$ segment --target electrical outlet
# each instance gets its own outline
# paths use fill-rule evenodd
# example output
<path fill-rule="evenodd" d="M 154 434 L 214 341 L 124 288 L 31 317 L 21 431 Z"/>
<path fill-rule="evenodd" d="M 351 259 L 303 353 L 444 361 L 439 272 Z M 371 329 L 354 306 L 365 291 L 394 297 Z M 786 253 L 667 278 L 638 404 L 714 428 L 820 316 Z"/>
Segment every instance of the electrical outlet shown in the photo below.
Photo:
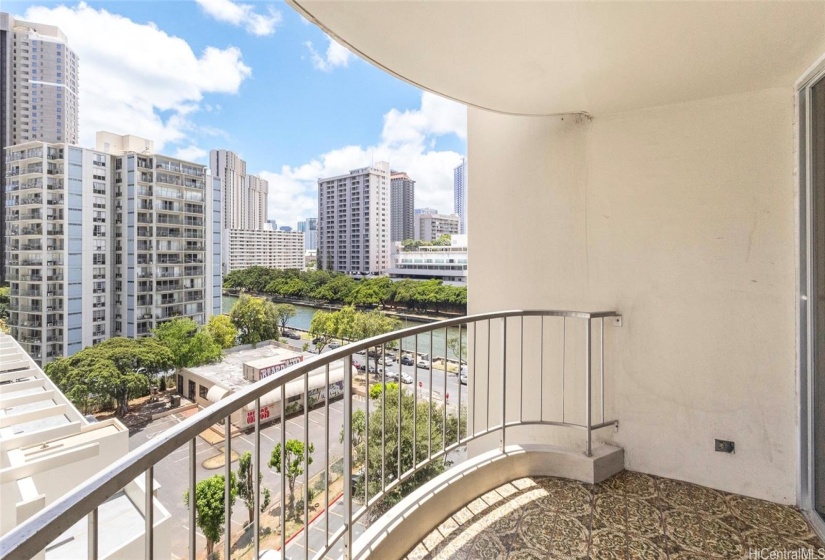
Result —
<path fill-rule="evenodd" d="M 716 439 L 715 442 L 715 451 L 719 452 L 730 453 L 735 453 L 735 443 L 732 441 Z"/>

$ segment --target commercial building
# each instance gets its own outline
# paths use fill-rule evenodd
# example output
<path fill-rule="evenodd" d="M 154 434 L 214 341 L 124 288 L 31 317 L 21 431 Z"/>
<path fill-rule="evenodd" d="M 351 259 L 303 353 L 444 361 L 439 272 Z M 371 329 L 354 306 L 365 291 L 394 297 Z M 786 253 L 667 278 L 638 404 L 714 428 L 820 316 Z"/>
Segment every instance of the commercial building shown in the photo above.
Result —
<path fill-rule="evenodd" d="M 129 430 L 115 418 L 92 423 L 82 415 L 27 354 L 10 336 L 0 333 L 0 416 L 3 420 L 0 429 L 0 528 L 1 536 L 59 499 L 90 477 L 107 468 L 129 452 Z M 144 552 L 145 477 L 140 476 L 113 495 L 98 508 L 98 559 L 130 559 Z M 45 558 L 88 558 L 88 521 L 84 518 L 71 526 L 45 550 Z M 172 517 L 159 501 L 153 500 L 153 550 L 156 558 L 169 558 L 171 554 Z"/>
<path fill-rule="evenodd" d="M 391 171 L 391 178 L 390 207 L 391 241 L 398 242 L 414 238 L 414 219 L 415 183 L 405 172 Z"/>
<path fill-rule="evenodd" d="M 390 249 L 390 170 L 388 162 L 379 162 L 371 166 L 354 170 L 345 175 L 318 180 L 318 230 L 319 234 L 318 259 L 318 268 L 354 274 L 381 274 L 388 268 Z"/>
<path fill-rule="evenodd" d="M 459 216 L 460 220 L 459 233 L 463 234 L 467 234 L 467 211 L 468 189 L 468 172 L 466 159 L 462 159 L 462 163 L 454 169 L 454 213 Z"/>
<path fill-rule="evenodd" d="M 435 241 L 441 236 L 445 234 L 454 235 L 460 233 L 460 217 L 456 215 L 424 214 L 419 214 L 415 216 L 415 230 L 414 235 L 416 240 L 431 242 Z"/>
<path fill-rule="evenodd" d="M 299 221 L 297 225 L 297 231 L 305 233 L 305 249 L 308 251 L 313 251 L 317 250 L 318 244 L 318 220 L 316 216 L 303 221 Z"/>
<path fill-rule="evenodd" d="M 248 174 L 245 161 L 232 151 L 221 149 L 212 149 L 209 156 L 209 166 L 212 171 L 223 182 L 223 229 L 261 230 L 267 222 L 268 208 L 268 182 L 260 177 Z"/>
<path fill-rule="evenodd" d="M 305 269 L 305 263 L 304 234 L 300 232 L 289 232 L 278 230 L 234 230 L 226 230 L 223 237 L 224 247 L 224 254 L 228 255 L 225 272 L 257 266 L 284 269 Z"/>
<path fill-rule="evenodd" d="M 19 20 L 6 13 L 0 13 L 0 200 L 5 200 L 5 160 L 7 147 L 33 140 L 54 143 L 76 144 L 79 139 L 78 95 L 79 89 L 78 57 L 68 45 L 67 38 L 60 29 L 54 26 Z M 2 258 L 6 245 L 5 233 L 0 228 L 0 282 L 4 281 L 6 271 Z M 0 223 L 5 223 L 6 217 L 4 205 L 0 205 Z"/>
<path fill-rule="evenodd" d="M 305 359 L 305 354 L 270 344 L 255 348 L 226 353 L 220 363 L 182 369 L 177 380 L 178 391 L 182 395 L 204 407 L 212 405 L 236 392 L 241 391 L 253 384 Z M 325 368 L 320 368 L 309 375 L 309 408 L 326 400 L 327 396 L 331 399 L 343 395 L 343 360 L 329 365 L 329 384 L 326 388 Z M 281 391 L 274 391 L 263 396 L 260 401 L 260 423 L 266 423 L 280 418 Z M 304 384 L 301 379 L 286 385 L 286 414 L 293 414 L 300 411 L 303 405 Z M 232 415 L 232 423 L 241 430 L 255 425 L 256 407 L 254 401 Z"/>
<path fill-rule="evenodd" d="M 6 206 L 8 213 L 5 229 L 10 241 L 6 257 L 11 291 L 9 325 L 14 336 L 34 359 L 43 365 L 57 357 L 69 355 L 112 336 L 147 336 L 161 321 L 185 315 L 202 324 L 221 309 L 220 182 L 208 174 L 204 166 L 153 154 L 153 142 L 137 137 L 98 133 L 98 149 L 94 150 L 61 143 L 27 142 L 8 149 Z"/>
<path fill-rule="evenodd" d="M 390 278 L 437 279 L 447 282 L 467 284 L 468 256 L 467 235 L 452 235 L 450 246 L 422 246 L 415 250 L 404 251 L 400 243 L 396 243 L 393 255 L 393 267 L 388 270 Z"/>

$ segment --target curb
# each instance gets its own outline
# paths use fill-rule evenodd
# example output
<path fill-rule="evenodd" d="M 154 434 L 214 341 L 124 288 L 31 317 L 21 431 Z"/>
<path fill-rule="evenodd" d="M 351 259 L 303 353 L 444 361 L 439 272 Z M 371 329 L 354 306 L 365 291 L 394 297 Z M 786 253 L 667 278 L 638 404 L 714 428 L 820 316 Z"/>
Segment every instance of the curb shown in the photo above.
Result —
<path fill-rule="evenodd" d="M 327 509 L 323 509 L 319 511 L 311 518 L 309 522 L 305 524 L 296 532 L 285 542 L 284 546 L 286 546 L 292 542 L 297 537 L 321 515 L 334 505 L 337 501 L 343 497 L 343 492 L 342 492 L 330 502 Z M 280 550 L 279 546 L 276 550 Z"/>

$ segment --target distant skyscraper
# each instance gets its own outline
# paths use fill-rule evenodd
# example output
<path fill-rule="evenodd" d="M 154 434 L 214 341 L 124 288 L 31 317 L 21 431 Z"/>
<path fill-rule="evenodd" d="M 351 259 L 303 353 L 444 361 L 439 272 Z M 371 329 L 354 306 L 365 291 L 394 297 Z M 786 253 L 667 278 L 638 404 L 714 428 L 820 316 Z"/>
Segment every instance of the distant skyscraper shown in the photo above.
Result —
<path fill-rule="evenodd" d="M 402 241 L 414 238 L 414 223 L 413 218 L 414 214 L 415 182 L 406 173 L 392 171 L 391 176 L 390 210 L 391 242 Z"/>
<path fill-rule="evenodd" d="M 353 170 L 348 175 L 318 179 L 318 237 L 318 269 L 367 274 L 380 274 L 388 268 L 390 251 L 389 210 L 390 171 L 388 162 L 379 162 L 369 167 Z"/>
<path fill-rule="evenodd" d="M 439 214 L 438 210 L 430 208 L 416 208 L 414 211 L 414 215 L 425 214 Z"/>
<path fill-rule="evenodd" d="M 292 232 L 292 227 L 290 226 L 281 226 L 277 229 L 280 231 L 285 232 Z"/>
<path fill-rule="evenodd" d="M 462 163 L 454 169 L 454 212 L 459 216 L 460 220 L 459 233 L 463 234 L 467 234 L 467 196 L 468 182 L 467 163 L 465 159 L 462 159 Z"/>
<path fill-rule="evenodd" d="M 317 218 L 307 218 L 306 220 L 298 222 L 297 227 L 297 231 L 305 234 L 304 238 L 305 240 L 305 250 L 317 250 L 318 239 L 317 232 Z"/>
<path fill-rule="evenodd" d="M 247 174 L 246 162 L 233 152 L 223 149 L 210 151 L 209 165 L 212 171 L 222 180 L 223 188 L 223 229 L 261 230 L 267 221 L 268 187 L 268 182 L 256 176 Z"/>
<path fill-rule="evenodd" d="M 30 141 L 77 144 L 79 140 L 78 107 L 79 77 L 77 56 L 68 46 L 67 37 L 55 26 L 18 20 L 6 13 L 0 13 L 0 201 L 5 201 L 6 183 L 6 147 Z M 0 227 L 0 281 L 5 280 L 6 242 L 5 228 Z M 0 223 L 6 224 L 6 204 L 0 204 Z"/>

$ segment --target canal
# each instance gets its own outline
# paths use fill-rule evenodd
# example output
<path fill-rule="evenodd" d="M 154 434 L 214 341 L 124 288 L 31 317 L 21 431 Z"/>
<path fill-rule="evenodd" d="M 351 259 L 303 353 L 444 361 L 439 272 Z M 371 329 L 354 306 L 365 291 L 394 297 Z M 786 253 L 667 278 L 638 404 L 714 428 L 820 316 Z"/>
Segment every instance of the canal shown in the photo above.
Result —
<path fill-rule="evenodd" d="M 287 326 L 303 330 L 308 330 L 313 316 L 320 309 L 303 305 L 291 304 L 296 308 L 296 315 L 288 321 Z M 446 350 L 448 358 L 453 359 L 458 358 L 445 342 L 444 329 L 435 330 L 432 336 L 433 356 L 444 356 Z M 430 353 L 430 334 L 418 336 L 418 350 L 420 354 Z M 223 312 L 228 313 L 237 301 L 239 297 L 223 295 Z M 404 351 L 413 351 L 415 347 L 415 337 L 407 337 L 402 340 L 402 347 Z M 423 324 L 422 322 L 405 319 L 401 319 L 402 329 Z M 458 336 L 458 329 L 453 327 L 448 330 L 447 335 L 449 340 Z M 462 329 L 461 334 L 463 345 L 466 350 L 466 329 Z"/>

